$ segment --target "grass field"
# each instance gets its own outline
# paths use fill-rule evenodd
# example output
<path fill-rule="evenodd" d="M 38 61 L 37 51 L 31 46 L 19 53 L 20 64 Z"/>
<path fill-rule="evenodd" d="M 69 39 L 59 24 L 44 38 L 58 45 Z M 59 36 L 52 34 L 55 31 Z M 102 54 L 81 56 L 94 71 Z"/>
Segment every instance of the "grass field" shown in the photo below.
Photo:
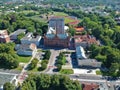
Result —
<path fill-rule="evenodd" d="M 69 15 L 63 12 L 52 12 L 54 13 L 49 12 L 48 16 L 54 16 L 63 17 L 65 21 L 65 24 L 72 22 L 76 21 L 75 20 L 69 17 Z M 29 17 L 27 17 L 32 19 L 35 20 L 42 22 L 47 22 L 47 19 L 45 18 L 41 18 L 39 14 Z M 32 10 L 30 11 L 23 11 L 23 13 L 28 14 L 26 13 L 33 12 Z M 44 16 L 45 14 L 45 16 L 48 15 L 46 13 L 42 15 Z"/>
<path fill-rule="evenodd" d="M 43 18 L 38 17 L 41 15 L 36 15 L 34 16 L 28 18 L 30 18 L 37 21 L 43 22 L 47 22 L 48 21 Z"/>
<path fill-rule="evenodd" d="M 28 71 L 29 73 L 36 72 L 40 71 L 38 69 L 38 67 L 33 68 L 35 69 L 29 70 Z"/>
<path fill-rule="evenodd" d="M 69 15 L 63 12 L 54 12 L 54 13 L 55 16 L 59 16 L 64 17 L 65 21 L 65 25 L 66 24 L 70 22 L 72 22 L 76 21 L 68 17 Z"/>
<path fill-rule="evenodd" d="M 61 69 L 60 72 L 62 74 L 73 74 L 74 73 L 72 69 Z"/>
<path fill-rule="evenodd" d="M 22 66 L 19 66 L 16 68 L 12 70 L 16 70 L 21 71 L 22 70 Z"/>
<path fill-rule="evenodd" d="M 57 16 L 67 16 L 69 15 L 63 12 L 54 12 L 54 15 Z"/>
<path fill-rule="evenodd" d="M 21 13 L 27 14 L 32 12 L 36 12 L 34 13 L 39 14 L 39 12 L 32 10 L 26 10 L 18 12 Z"/>
<path fill-rule="evenodd" d="M 18 56 L 18 61 L 24 63 L 28 63 L 31 58 L 31 56 Z"/>

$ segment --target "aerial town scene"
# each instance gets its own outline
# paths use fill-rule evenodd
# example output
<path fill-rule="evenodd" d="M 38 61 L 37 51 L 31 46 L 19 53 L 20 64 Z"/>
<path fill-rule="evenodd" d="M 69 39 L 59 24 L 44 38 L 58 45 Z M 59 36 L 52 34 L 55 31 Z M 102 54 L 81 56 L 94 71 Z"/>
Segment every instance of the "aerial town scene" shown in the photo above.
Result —
<path fill-rule="evenodd" d="M 120 90 L 120 0 L 0 0 L 0 90 Z"/>

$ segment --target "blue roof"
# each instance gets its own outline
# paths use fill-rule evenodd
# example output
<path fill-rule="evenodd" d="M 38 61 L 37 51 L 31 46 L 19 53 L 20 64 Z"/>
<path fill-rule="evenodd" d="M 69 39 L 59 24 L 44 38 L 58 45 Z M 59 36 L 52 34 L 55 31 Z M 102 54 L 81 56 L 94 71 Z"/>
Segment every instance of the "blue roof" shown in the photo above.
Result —
<path fill-rule="evenodd" d="M 46 34 L 46 37 L 51 39 L 55 37 L 55 34 Z"/>
<path fill-rule="evenodd" d="M 68 37 L 67 34 L 57 34 L 57 36 L 61 39 L 66 39 Z"/>

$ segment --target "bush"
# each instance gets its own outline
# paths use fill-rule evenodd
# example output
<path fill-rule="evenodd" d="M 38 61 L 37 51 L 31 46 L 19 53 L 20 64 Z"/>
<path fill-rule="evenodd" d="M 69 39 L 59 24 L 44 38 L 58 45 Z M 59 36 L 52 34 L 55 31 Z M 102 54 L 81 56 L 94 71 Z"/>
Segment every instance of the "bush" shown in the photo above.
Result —
<path fill-rule="evenodd" d="M 41 66 L 41 69 L 44 70 L 47 68 L 47 64 L 45 63 L 44 62 Z"/>
<path fill-rule="evenodd" d="M 47 68 L 48 60 L 42 60 L 41 65 L 41 67 L 37 69 L 40 71 L 42 71 L 46 69 Z"/>
<path fill-rule="evenodd" d="M 62 67 L 62 65 L 61 64 L 57 64 L 57 70 L 60 71 Z"/>

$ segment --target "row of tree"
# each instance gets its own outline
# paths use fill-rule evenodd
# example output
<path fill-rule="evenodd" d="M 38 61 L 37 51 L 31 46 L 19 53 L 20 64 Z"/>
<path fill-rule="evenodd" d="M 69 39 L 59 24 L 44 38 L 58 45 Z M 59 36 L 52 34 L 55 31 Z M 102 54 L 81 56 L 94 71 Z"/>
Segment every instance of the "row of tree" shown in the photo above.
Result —
<path fill-rule="evenodd" d="M 78 81 L 74 81 L 69 78 L 69 77 L 61 75 L 53 75 L 51 76 L 46 74 L 34 75 L 33 74 L 31 75 L 24 81 L 22 85 L 18 87 L 18 90 L 82 90 L 81 87 L 80 83 Z M 15 86 L 12 84 L 8 82 L 4 84 L 3 89 L 4 90 L 16 90 Z"/>
<path fill-rule="evenodd" d="M 70 80 L 70 78 L 66 76 L 60 75 L 52 75 L 52 76 L 44 74 L 39 74 L 41 75 L 30 75 L 24 82 L 21 87 L 21 90 L 57 90 L 55 89 L 60 90 L 81 90 L 81 86 L 79 82 L 78 81 L 74 81 Z"/>
<path fill-rule="evenodd" d="M 60 71 L 62 67 L 63 64 L 64 66 L 66 62 L 66 58 L 65 55 L 61 52 L 58 57 L 56 63 L 56 64 L 58 71 Z"/>

